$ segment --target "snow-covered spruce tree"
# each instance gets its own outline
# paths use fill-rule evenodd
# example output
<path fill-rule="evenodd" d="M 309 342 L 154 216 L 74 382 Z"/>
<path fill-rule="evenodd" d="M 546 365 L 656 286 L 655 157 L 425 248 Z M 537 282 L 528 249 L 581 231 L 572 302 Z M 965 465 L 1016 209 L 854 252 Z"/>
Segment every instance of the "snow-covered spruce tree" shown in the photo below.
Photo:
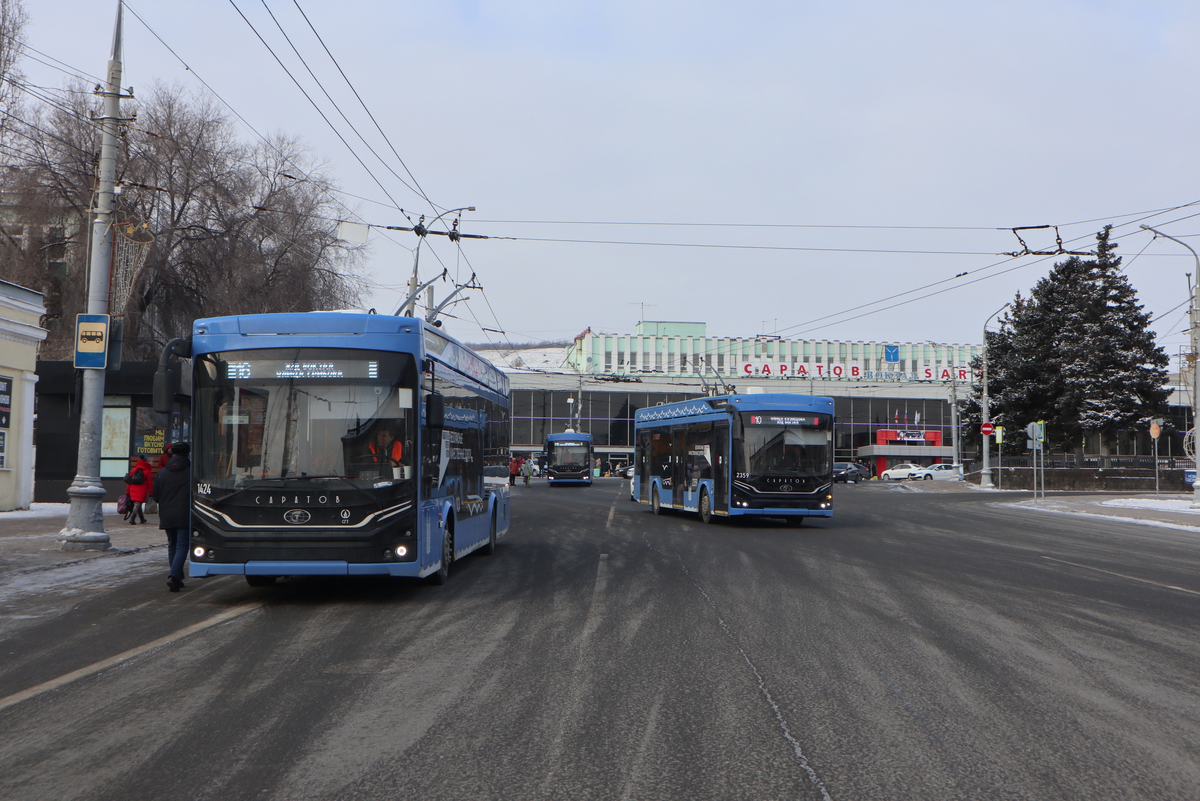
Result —
<path fill-rule="evenodd" d="M 1048 445 L 1056 450 L 1072 450 L 1081 456 L 1085 437 L 1111 438 L 1119 429 L 1144 428 L 1152 417 L 1167 415 L 1167 357 L 1149 328 L 1151 317 L 1138 302 L 1135 291 L 1122 271 L 1107 227 L 1097 235 L 1096 258 L 1071 256 L 1038 282 L 1027 300 L 1018 295 L 998 332 L 989 333 L 989 390 L 992 418 L 1010 432 L 1004 452 L 1023 452 L 1024 436 L 1019 432 L 1031 421 L 1046 420 Z M 968 413 L 978 418 L 978 387 Z"/>

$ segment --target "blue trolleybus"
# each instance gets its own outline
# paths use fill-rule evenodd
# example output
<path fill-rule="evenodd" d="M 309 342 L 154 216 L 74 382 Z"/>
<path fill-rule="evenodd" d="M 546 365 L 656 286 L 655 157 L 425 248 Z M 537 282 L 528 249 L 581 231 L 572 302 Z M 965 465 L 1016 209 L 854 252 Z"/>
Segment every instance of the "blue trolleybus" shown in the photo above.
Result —
<path fill-rule="evenodd" d="M 832 440 L 833 402 L 831 398 L 783 394 L 712 397 L 678 402 L 637 410 L 635 417 L 635 473 L 631 494 L 632 500 L 648 504 L 656 515 L 665 507 L 698 512 L 704 523 L 716 516 L 764 516 L 788 518 L 800 524 L 806 516 L 832 517 L 833 444 Z"/>
<path fill-rule="evenodd" d="M 193 462 L 191 576 L 244 575 L 252 586 L 264 585 L 287 575 L 375 575 L 427 577 L 440 584 L 447 579 L 451 562 L 479 548 L 490 555 L 508 526 L 509 381 L 498 369 L 421 319 L 356 313 L 318 312 L 240 316 L 196 320 L 190 340 L 175 340 L 165 349 L 156 380 L 156 407 L 168 406 L 174 392 L 166 366 L 171 354 L 191 357 Z"/>
<path fill-rule="evenodd" d="M 568 432 L 548 435 L 544 446 L 545 475 L 549 484 L 573 484 L 590 486 L 592 482 L 593 448 L 592 439 L 590 434 Z"/>

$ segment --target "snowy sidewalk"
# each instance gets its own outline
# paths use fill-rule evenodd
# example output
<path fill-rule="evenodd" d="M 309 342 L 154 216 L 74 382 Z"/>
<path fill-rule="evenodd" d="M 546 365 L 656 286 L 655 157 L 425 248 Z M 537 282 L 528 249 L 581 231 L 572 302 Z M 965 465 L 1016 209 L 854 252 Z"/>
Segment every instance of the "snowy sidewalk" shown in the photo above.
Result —
<path fill-rule="evenodd" d="M 61 551 L 57 537 L 67 520 L 69 504 L 34 503 L 29 510 L 0 512 L 0 575 L 21 569 L 40 568 L 127 553 L 155 546 L 165 546 L 165 535 L 158 527 L 157 515 L 147 515 L 147 524 L 129 525 L 116 511 L 116 503 L 103 504 L 105 529 L 109 536 L 114 549 L 109 551 Z"/>
<path fill-rule="evenodd" d="M 1072 495 L 1062 496 L 1051 492 L 1044 500 L 1025 500 L 1001 504 L 1046 513 L 1070 514 L 1078 516 L 1122 519 L 1141 524 L 1153 526 L 1162 526 L 1200 533 L 1200 510 L 1191 510 L 1192 496 L 1180 494 L 1144 495 L 1117 497 L 1105 494 L 1086 496 Z"/>

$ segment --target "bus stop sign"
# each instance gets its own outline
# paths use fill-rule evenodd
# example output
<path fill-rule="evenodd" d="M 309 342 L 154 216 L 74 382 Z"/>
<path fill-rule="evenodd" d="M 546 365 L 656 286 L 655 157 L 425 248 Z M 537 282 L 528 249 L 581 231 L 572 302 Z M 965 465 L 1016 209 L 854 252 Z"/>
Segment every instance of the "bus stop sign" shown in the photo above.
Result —
<path fill-rule="evenodd" d="M 107 362 L 109 323 L 109 314 L 78 314 L 77 319 L 74 366 L 78 369 L 105 369 Z"/>

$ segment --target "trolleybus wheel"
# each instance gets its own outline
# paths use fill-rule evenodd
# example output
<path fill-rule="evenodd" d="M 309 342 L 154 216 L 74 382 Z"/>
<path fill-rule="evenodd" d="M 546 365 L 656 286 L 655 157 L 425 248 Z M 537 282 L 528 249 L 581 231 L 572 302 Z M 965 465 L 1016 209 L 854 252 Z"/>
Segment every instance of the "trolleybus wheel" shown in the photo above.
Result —
<path fill-rule="evenodd" d="M 701 491 L 701 495 L 699 501 L 699 513 L 701 521 L 706 524 L 710 524 L 713 519 L 710 497 L 706 489 Z"/>
<path fill-rule="evenodd" d="M 805 518 L 801 516 L 796 516 L 787 518 L 787 521 L 790 526 L 796 527 L 800 527 L 804 525 Z"/>
<path fill-rule="evenodd" d="M 264 587 L 273 585 L 276 582 L 277 576 L 253 575 L 245 576 L 248 585 L 252 587 Z"/>
<path fill-rule="evenodd" d="M 654 515 L 660 515 L 662 510 L 658 489 L 657 486 L 652 489 L 650 502 L 651 510 Z"/>
<path fill-rule="evenodd" d="M 495 554 L 497 538 L 497 530 L 496 513 L 494 510 L 491 518 L 489 543 L 481 549 L 484 555 L 490 556 Z"/>
<path fill-rule="evenodd" d="M 443 537 L 443 542 L 440 568 L 429 577 L 434 585 L 443 585 L 448 581 L 450 570 L 450 565 L 454 557 L 453 534 L 452 526 L 448 520 Z"/>

